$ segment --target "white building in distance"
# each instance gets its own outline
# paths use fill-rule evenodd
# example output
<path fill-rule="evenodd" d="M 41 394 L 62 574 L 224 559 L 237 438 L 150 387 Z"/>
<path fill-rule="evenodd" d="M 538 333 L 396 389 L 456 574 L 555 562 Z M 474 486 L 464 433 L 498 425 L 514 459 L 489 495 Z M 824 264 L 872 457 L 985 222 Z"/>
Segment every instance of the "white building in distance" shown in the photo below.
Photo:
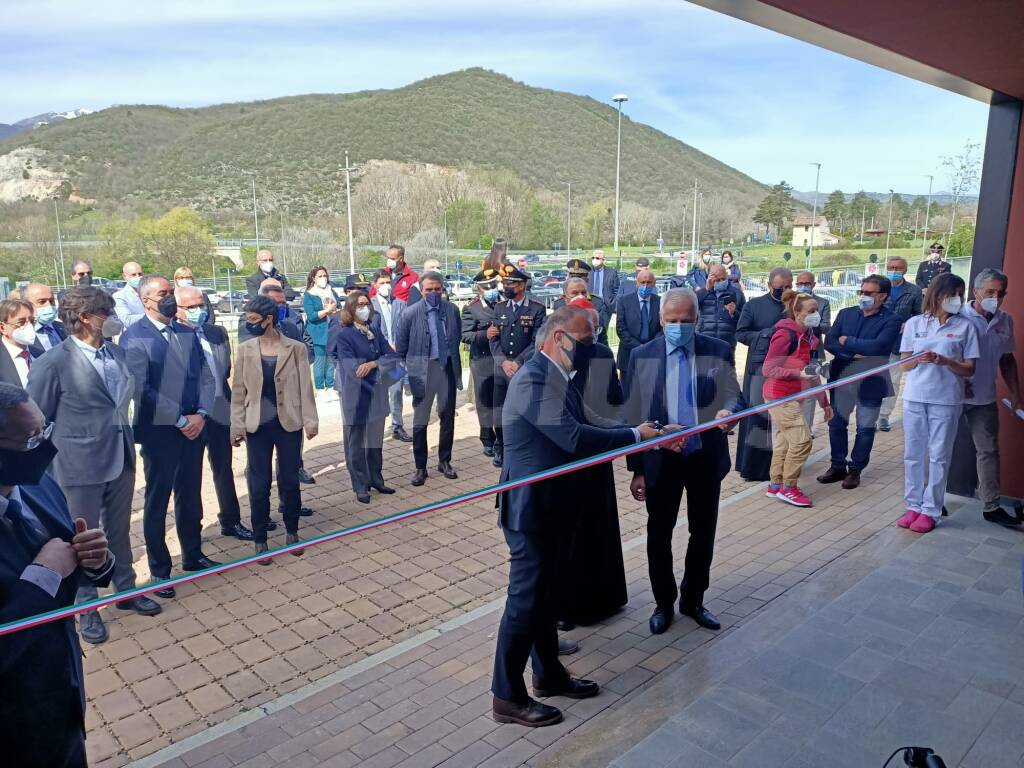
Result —
<path fill-rule="evenodd" d="M 840 238 L 830 232 L 828 221 L 824 216 L 819 216 L 815 225 L 812 226 L 812 219 L 810 215 L 799 215 L 794 219 L 792 227 L 792 240 L 791 245 L 795 247 L 807 247 L 813 245 L 815 247 L 830 246 L 839 244 Z"/>

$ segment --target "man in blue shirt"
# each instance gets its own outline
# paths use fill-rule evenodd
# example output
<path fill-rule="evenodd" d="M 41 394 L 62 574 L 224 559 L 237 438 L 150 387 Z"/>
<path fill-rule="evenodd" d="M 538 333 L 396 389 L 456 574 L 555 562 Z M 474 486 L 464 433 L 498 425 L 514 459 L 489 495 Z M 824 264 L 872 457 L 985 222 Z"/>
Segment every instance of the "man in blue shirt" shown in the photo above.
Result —
<path fill-rule="evenodd" d="M 857 306 L 841 309 L 826 337 L 825 348 L 835 356 L 829 369 L 829 382 L 888 363 L 892 347 L 900 341 L 900 319 L 885 306 L 891 291 L 891 281 L 886 277 L 871 275 L 862 280 Z M 831 448 L 831 468 L 816 479 L 822 483 L 842 482 L 844 490 L 858 488 L 861 473 L 869 462 L 879 410 L 884 397 L 892 394 L 892 384 L 887 371 L 835 389 L 831 393 L 833 416 L 829 423 L 829 433 Z M 848 461 L 848 424 L 855 406 L 857 411 L 856 439 Z"/>

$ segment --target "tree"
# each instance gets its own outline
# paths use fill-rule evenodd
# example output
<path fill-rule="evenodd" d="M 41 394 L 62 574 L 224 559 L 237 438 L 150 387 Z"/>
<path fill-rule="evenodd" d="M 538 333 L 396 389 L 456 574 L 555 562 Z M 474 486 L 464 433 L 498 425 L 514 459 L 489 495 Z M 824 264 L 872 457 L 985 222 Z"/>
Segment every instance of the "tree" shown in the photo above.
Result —
<path fill-rule="evenodd" d="M 877 200 L 869 196 L 865 191 L 861 190 L 854 194 L 849 204 L 850 218 L 858 232 L 862 233 L 861 227 L 870 227 L 879 210 L 879 204 Z"/>
<path fill-rule="evenodd" d="M 447 218 L 449 239 L 454 240 L 457 248 L 477 248 L 486 230 L 487 218 L 486 204 L 479 200 L 458 199 L 449 204 L 447 210 Z"/>
<path fill-rule="evenodd" d="M 822 210 L 822 213 L 828 221 L 832 231 L 842 233 L 846 226 L 848 217 L 847 212 L 848 210 L 844 193 L 837 189 L 830 194 Z"/>
<path fill-rule="evenodd" d="M 187 208 L 173 208 L 158 219 L 148 222 L 140 227 L 140 232 L 146 244 L 153 253 L 157 268 L 169 274 L 179 267 L 185 267 L 196 273 L 207 270 L 215 253 L 216 243 L 210 232 L 208 223 L 194 210 Z"/>
<path fill-rule="evenodd" d="M 796 202 L 791 194 L 793 187 L 782 180 L 780 183 L 773 186 L 766 197 L 760 203 L 754 214 L 753 221 L 770 227 L 775 226 L 777 235 L 781 233 L 784 222 L 792 218 L 796 208 Z"/>
<path fill-rule="evenodd" d="M 524 245 L 530 248 L 545 249 L 550 247 L 553 242 L 564 240 L 564 220 L 558 216 L 538 200 L 534 200 L 531 204 L 526 216 Z"/>
<path fill-rule="evenodd" d="M 102 244 L 99 250 L 99 257 L 93 267 L 97 275 L 112 272 L 114 277 L 120 277 L 123 264 L 130 261 L 139 262 L 145 269 L 151 265 L 143 232 L 151 222 L 145 217 L 133 223 L 115 214 L 110 217 L 99 230 L 98 237 Z"/>
<path fill-rule="evenodd" d="M 953 199 L 950 221 L 949 238 L 952 238 L 956 224 L 957 209 L 961 199 L 966 193 L 974 189 L 979 179 L 981 166 L 980 144 L 976 142 L 966 141 L 962 154 L 943 157 L 942 164 L 947 172 Z"/>
<path fill-rule="evenodd" d="M 975 226 L 969 222 L 964 222 L 957 226 L 948 241 L 948 245 L 946 254 L 950 257 L 969 257 L 973 255 L 973 247 L 975 235 Z"/>
<path fill-rule="evenodd" d="M 593 203 L 587 208 L 582 218 L 582 227 L 584 240 L 592 247 L 598 247 L 607 241 L 610 220 L 609 207 L 609 201 L 605 199 Z"/>

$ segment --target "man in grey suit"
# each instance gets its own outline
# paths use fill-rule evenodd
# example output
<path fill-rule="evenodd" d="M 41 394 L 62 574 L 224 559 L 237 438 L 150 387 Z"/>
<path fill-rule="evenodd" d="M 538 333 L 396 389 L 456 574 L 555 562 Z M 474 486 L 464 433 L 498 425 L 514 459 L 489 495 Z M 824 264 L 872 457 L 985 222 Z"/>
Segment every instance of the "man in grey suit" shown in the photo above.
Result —
<path fill-rule="evenodd" d="M 427 477 L 427 427 L 436 397 L 440 424 L 440 439 L 438 451 L 438 469 L 447 479 L 457 479 L 457 474 L 451 464 L 454 430 L 456 390 L 463 388 L 460 353 L 461 333 L 460 312 L 453 304 L 443 299 L 443 277 L 437 272 L 428 272 L 421 277 L 420 289 L 424 299 L 406 308 L 396 336 L 396 350 L 405 363 L 413 398 L 414 417 L 413 446 L 416 471 L 412 482 L 413 486 L 423 486 Z"/>
<path fill-rule="evenodd" d="M 383 333 L 392 349 L 396 349 L 397 330 L 407 306 L 406 302 L 394 296 L 392 292 L 391 273 L 385 269 L 381 269 L 374 276 L 375 292 L 371 299 L 374 311 L 372 323 L 375 331 Z M 403 442 L 412 442 L 412 437 L 404 430 L 403 409 L 403 380 L 398 380 L 389 387 L 389 400 L 393 437 Z"/>
<path fill-rule="evenodd" d="M 61 320 L 70 336 L 37 359 L 30 373 L 27 390 L 38 405 L 47 423 L 54 424 L 51 439 L 58 451 L 50 470 L 66 497 L 72 519 L 85 518 L 88 528 L 103 528 L 116 561 L 112 580 L 117 592 L 134 588 L 136 584 L 130 539 L 130 522 L 136 463 L 133 431 L 127 414 L 134 388 L 122 349 L 104 340 L 104 332 L 117 331 L 107 318 L 118 324 L 113 298 L 103 290 L 90 286 L 68 289 L 60 306 Z M 104 642 L 109 635 L 97 611 L 90 611 L 81 615 L 80 633 L 83 640 L 95 644 Z M 151 616 L 161 613 L 160 605 L 145 596 L 118 602 L 115 607 Z M 97 590 L 94 584 L 85 581 L 76 594 L 78 603 L 97 598 Z"/>

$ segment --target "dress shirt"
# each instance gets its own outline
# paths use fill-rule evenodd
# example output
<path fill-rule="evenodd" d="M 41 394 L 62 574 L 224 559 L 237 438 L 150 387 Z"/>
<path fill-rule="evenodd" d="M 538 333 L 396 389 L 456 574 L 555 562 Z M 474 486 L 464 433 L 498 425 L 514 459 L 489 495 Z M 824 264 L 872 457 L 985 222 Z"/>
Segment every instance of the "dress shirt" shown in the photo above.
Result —
<path fill-rule="evenodd" d="M 211 371 L 216 382 L 220 382 L 220 376 L 218 371 L 216 358 L 213 352 L 212 346 L 206 337 L 201 326 L 197 326 L 193 328 L 199 339 L 202 350 L 207 364 Z"/>
<path fill-rule="evenodd" d="M 990 319 L 981 313 L 980 309 L 976 308 L 973 301 L 963 307 L 960 314 L 974 322 L 979 332 L 980 356 L 976 361 L 974 374 L 970 379 L 971 393 L 964 403 L 971 405 L 986 405 L 995 403 L 997 398 L 996 379 L 999 369 L 999 361 L 1004 355 L 1013 354 L 1015 347 L 1013 317 L 999 308 Z"/>
<path fill-rule="evenodd" d="M 695 352 L 692 339 L 682 347 L 674 346 L 666 337 L 666 377 L 665 388 L 668 417 L 671 423 L 686 427 L 695 426 L 697 422 L 696 403 L 696 379 Z M 680 355 L 685 355 L 690 371 L 690 404 L 680 403 L 679 390 Z M 699 448 L 701 443 L 699 434 L 688 438 L 682 453 L 687 454 Z M 689 417 L 685 416 L 687 408 L 691 409 Z"/>
<path fill-rule="evenodd" d="M 428 305 L 426 316 L 428 330 L 430 338 L 430 359 L 446 362 L 448 358 L 447 352 L 448 352 L 445 322 L 440 312 L 440 304 L 437 308 L 432 308 Z M 442 358 L 442 346 L 444 350 L 444 355 Z M 440 338 L 443 334 L 446 338 Z"/>
<path fill-rule="evenodd" d="M 72 341 L 83 353 L 96 371 L 111 397 L 117 402 L 120 393 L 118 388 L 119 384 L 120 373 L 116 371 L 116 365 L 102 346 L 97 348 L 74 336 L 71 336 Z"/>
<path fill-rule="evenodd" d="M 639 292 L 637 294 L 640 305 L 640 312 L 641 326 L 639 335 L 639 339 L 643 344 L 650 339 L 650 297 L 644 298 L 640 297 Z"/>
<path fill-rule="evenodd" d="M 603 298 L 603 278 L 605 269 L 603 268 L 594 270 L 593 292 L 594 294 Z"/>
<path fill-rule="evenodd" d="M 50 324 L 37 324 L 34 326 L 37 333 L 37 339 L 40 345 L 46 352 L 61 342 L 59 335 L 54 327 Z"/>
<path fill-rule="evenodd" d="M 12 359 L 20 380 L 22 388 L 26 388 L 28 379 L 30 367 L 30 362 L 23 354 L 27 349 L 12 343 L 7 339 L 3 337 L 3 344 Z"/>
<path fill-rule="evenodd" d="M 391 303 L 389 300 L 378 295 L 379 313 L 381 317 L 381 322 L 387 339 L 390 346 L 394 349 L 394 333 L 392 325 L 393 319 Z"/>
<path fill-rule="evenodd" d="M 55 597 L 60 587 L 62 579 L 58 573 L 45 566 L 34 563 L 30 563 L 23 571 L 20 578 L 40 588 L 52 597 Z M 11 501 L 18 502 L 21 507 L 21 516 L 25 523 L 36 530 L 43 537 L 49 538 L 42 526 L 31 511 L 22 503 L 18 488 L 14 487 L 8 496 L 0 495 L 0 524 L 6 526 L 15 524 L 7 517 L 8 507 Z"/>

